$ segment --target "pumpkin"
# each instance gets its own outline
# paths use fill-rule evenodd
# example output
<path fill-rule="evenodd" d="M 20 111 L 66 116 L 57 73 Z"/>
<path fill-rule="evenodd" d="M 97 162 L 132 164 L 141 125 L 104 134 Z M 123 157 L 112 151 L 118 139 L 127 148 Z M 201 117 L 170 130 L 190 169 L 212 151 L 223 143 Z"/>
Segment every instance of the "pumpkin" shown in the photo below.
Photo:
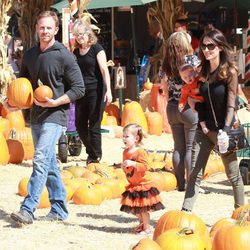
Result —
<path fill-rule="evenodd" d="M 250 226 L 241 225 L 240 223 L 236 223 L 235 225 L 230 225 L 230 224 L 220 228 L 215 235 L 213 239 L 212 248 L 212 250 L 249 250 L 250 244 Z"/>
<path fill-rule="evenodd" d="M 153 135 L 157 135 L 160 136 L 162 134 L 163 130 L 163 120 L 162 115 L 158 112 L 145 112 L 146 120 L 147 118 L 148 129 L 148 133 Z"/>
<path fill-rule="evenodd" d="M 31 108 L 31 107 L 33 104 L 33 91 L 32 86 L 29 80 L 26 78 L 21 77 L 14 80 L 11 83 L 8 87 L 7 92 L 8 103 L 10 106 L 17 107 L 21 109 L 26 109 Z"/>
<path fill-rule="evenodd" d="M 248 210 L 249 212 L 250 208 L 250 202 L 249 204 L 243 205 L 238 208 L 234 210 L 232 215 L 231 218 L 235 219 L 239 219 L 243 212 Z"/>
<path fill-rule="evenodd" d="M 115 117 L 117 121 L 117 125 L 120 125 L 121 124 L 120 109 L 119 103 L 119 99 L 118 99 L 114 102 L 113 102 L 105 107 L 105 113 L 106 111 L 109 116 L 113 116 Z M 122 106 L 124 106 L 123 104 Z M 123 110 L 123 107 L 122 108 Z"/>
<path fill-rule="evenodd" d="M 141 106 L 138 102 L 134 101 L 129 101 L 127 102 L 126 102 L 123 109 L 122 118 L 121 124 L 123 127 L 131 123 L 135 123 L 139 124 L 143 128 L 145 132 L 148 132 L 148 127 L 146 118 Z"/>
<path fill-rule="evenodd" d="M 6 141 L 8 146 L 10 158 L 9 159 L 9 163 L 18 164 L 22 163 L 22 162 L 24 158 L 24 148 L 22 143 L 18 140 L 14 139 L 11 137 Z"/>
<path fill-rule="evenodd" d="M 0 117 L 0 132 L 4 134 L 4 133 L 10 129 L 10 121 L 7 119 Z"/>
<path fill-rule="evenodd" d="M 102 203 L 103 199 L 102 193 L 99 190 L 92 187 L 79 187 L 75 192 L 72 198 L 74 204 L 80 205 L 78 204 L 93 205 L 99 205 Z"/>
<path fill-rule="evenodd" d="M 33 159 L 34 153 L 34 145 L 31 130 L 31 128 L 25 127 L 23 128 L 13 128 L 9 130 L 6 134 L 6 137 L 15 140 L 17 140 L 22 144 L 24 152 L 24 156 L 23 159 L 26 160 Z"/>
<path fill-rule="evenodd" d="M 0 156 L 0 164 L 3 165 L 7 164 L 9 161 L 9 152 L 7 143 L 5 138 L 1 132 L 0 134 L 0 153 L 1 151 Z"/>
<path fill-rule="evenodd" d="M 147 79 L 147 80 L 143 85 L 144 90 L 151 90 L 153 86 L 153 83 L 149 81 L 151 80 L 148 78 Z"/>
<path fill-rule="evenodd" d="M 188 227 L 200 234 L 206 245 L 207 249 L 210 249 L 211 242 L 209 236 L 208 231 L 204 222 L 197 216 L 193 213 L 190 214 L 183 211 L 173 210 L 171 210 L 162 215 L 156 224 L 154 233 L 153 238 L 155 240 L 164 232 L 170 229 L 175 228 L 181 228 Z"/>
<path fill-rule="evenodd" d="M 94 188 L 100 191 L 102 195 L 103 199 L 103 200 L 108 199 L 112 199 L 113 195 L 113 193 L 111 187 L 107 186 L 109 185 L 99 184 L 94 184 L 93 187 Z"/>
<path fill-rule="evenodd" d="M 210 230 L 210 234 L 209 232 L 211 240 L 213 241 L 213 239 L 215 235 L 218 231 L 220 229 L 225 226 L 231 225 L 236 223 L 236 220 L 231 218 L 223 218 L 221 219 L 214 224 Z"/>
<path fill-rule="evenodd" d="M 66 195 L 66 201 L 72 200 L 70 199 L 73 197 L 74 191 L 72 187 L 68 185 L 65 185 Z"/>
<path fill-rule="evenodd" d="M 154 241 L 148 238 L 144 238 L 140 240 L 132 249 L 133 250 L 161 250 L 162 248 Z"/>
<path fill-rule="evenodd" d="M 47 96 L 50 100 L 53 96 L 53 93 L 51 88 L 49 86 L 45 85 L 40 85 L 39 87 L 34 90 L 34 97 L 37 101 L 41 102 L 45 102 L 47 101 L 46 98 Z"/>
<path fill-rule="evenodd" d="M 48 208 L 52 205 L 51 204 L 49 200 L 49 194 L 47 188 L 48 187 L 45 187 L 40 197 L 40 201 L 38 207 L 39 208 Z"/>
<path fill-rule="evenodd" d="M 101 123 L 102 126 L 106 126 L 107 124 L 107 114 L 104 110 Z"/>
<path fill-rule="evenodd" d="M 7 114 L 6 119 L 8 119 L 10 122 L 10 128 L 24 128 L 25 126 L 25 120 L 23 114 L 21 110 L 16 111 L 12 112 L 11 112 Z"/>
<path fill-rule="evenodd" d="M 203 240 L 199 234 L 197 232 L 195 233 L 192 229 L 188 228 L 182 228 L 184 229 L 178 228 L 173 228 L 161 234 L 156 240 L 156 241 L 161 248 L 161 249 L 168 250 L 205 250 L 205 244 Z"/>
<path fill-rule="evenodd" d="M 22 178 L 19 182 L 18 187 L 18 194 L 21 196 L 26 197 L 28 194 L 28 186 L 29 178 L 27 177 Z"/>

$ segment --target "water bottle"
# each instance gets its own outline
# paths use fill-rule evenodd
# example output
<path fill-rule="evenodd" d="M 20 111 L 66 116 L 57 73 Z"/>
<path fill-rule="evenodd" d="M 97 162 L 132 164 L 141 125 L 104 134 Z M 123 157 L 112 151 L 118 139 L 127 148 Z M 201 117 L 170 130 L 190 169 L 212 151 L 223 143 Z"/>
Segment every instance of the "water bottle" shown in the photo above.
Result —
<path fill-rule="evenodd" d="M 220 129 L 218 134 L 217 137 L 219 149 L 219 151 L 222 155 L 223 154 L 227 152 L 228 144 L 226 140 L 228 140 L 228 136 L 227 136 L 226 132 L 225 132 Z"/>

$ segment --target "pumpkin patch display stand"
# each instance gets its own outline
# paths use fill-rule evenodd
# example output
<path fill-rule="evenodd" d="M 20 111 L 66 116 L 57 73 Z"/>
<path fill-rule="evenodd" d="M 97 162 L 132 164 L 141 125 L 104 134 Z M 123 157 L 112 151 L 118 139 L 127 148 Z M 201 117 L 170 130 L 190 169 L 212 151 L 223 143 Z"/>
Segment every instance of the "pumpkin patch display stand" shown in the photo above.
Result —
<path fill-rule="evenodd" d="M 68 152 L 69 150 L 70 155 L 73 156 L 79 156 L 81 153 L 82 147 L 82 143 L 78 134 L 76 130 L 75 123 L 75 105 L 74 103 L 70 103 L 69 120 L 67 129 L 66 133 L 63 133 L 60 138 L 58 144 L 58 156 L 60 160 L 63 164 L 67 162 Z"/>

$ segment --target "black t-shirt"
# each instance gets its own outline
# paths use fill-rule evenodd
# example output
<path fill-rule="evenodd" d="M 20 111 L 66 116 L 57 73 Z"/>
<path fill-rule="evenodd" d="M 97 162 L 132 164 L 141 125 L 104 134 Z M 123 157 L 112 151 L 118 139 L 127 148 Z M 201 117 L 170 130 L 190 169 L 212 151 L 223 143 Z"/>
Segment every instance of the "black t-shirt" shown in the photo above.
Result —
<path fill-rule="evenodd" d="M 78 64 L 82 73 L 86 89 L 96 89 L 97 87 L 98 86 L 103 85 L 103 80 L 102 76 L 97 59 L 97 55 L 100 51 L 104 50 L 102 46 L 98 43 L 94 44 L 96 45 L 91 46 L 89 50 L 85 55 L 81 55 L 80 52 L 79 48 L 75 49 L 73 53 L 75 54 L 77 61 Z"/>

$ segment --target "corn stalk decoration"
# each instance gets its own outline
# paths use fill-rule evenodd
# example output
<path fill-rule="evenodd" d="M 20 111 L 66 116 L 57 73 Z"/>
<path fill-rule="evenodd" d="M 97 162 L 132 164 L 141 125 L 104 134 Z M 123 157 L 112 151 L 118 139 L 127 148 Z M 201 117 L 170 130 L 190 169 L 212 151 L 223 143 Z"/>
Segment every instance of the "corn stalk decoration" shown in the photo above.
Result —
<path fill-rule="evenodd" d="M 7 53 L 7 46 L 5 43 L 5 41 L 7 33 L 8 23 L 10 18 L 7 14 L 10 8 L 11 8 L 12 0 L 0 0 L 1 5 L 0 6 L 0 93 L 4 95 L 6 94 L 7 87 L 12 81 L 15 78 L 14 73 L 11 66 L 8 62 Z"/>
<path fill-rule="evenodd" d="M 24 48 L 24 51 L 31 47 L 37 42 L 35 33 L 35 29 L 36 19 L 40 12 L 47 10 L 49 10 L 54 1 L 52 0 L 28 0 L 22 1 L 18 0 L 14 0 L 13 2 L 13 6 L 14 10 L 18 15 L 18 21 L 19 29 L 21 36 L 22 43 Z"/>
<path fill-rule="evenodd" d="M 174 25 L 176 20 L 181 19 L 185 19 L 187 18 L 187 14 L 184 10 L 184 6 L 182 0 L 158 0 L 155 4 L 151 4 L 147 12 L 147 18 L 149 26 L 150 26 L 153 21 L 151 20 L 155 20 L 159 22 L 161 33 L 163 37 L 163 45 L 157 54 L 153 56 L 155 60 L 153 60 L 153 65 L 150 66 L 153 68 L 157 67 L 157 63 L 158 61 L 163 59 L 163 54 L 164 54 L 163 50 L 164 44 L 167 40 L 170 35 L 170 34 L 174 32 Z"/>

